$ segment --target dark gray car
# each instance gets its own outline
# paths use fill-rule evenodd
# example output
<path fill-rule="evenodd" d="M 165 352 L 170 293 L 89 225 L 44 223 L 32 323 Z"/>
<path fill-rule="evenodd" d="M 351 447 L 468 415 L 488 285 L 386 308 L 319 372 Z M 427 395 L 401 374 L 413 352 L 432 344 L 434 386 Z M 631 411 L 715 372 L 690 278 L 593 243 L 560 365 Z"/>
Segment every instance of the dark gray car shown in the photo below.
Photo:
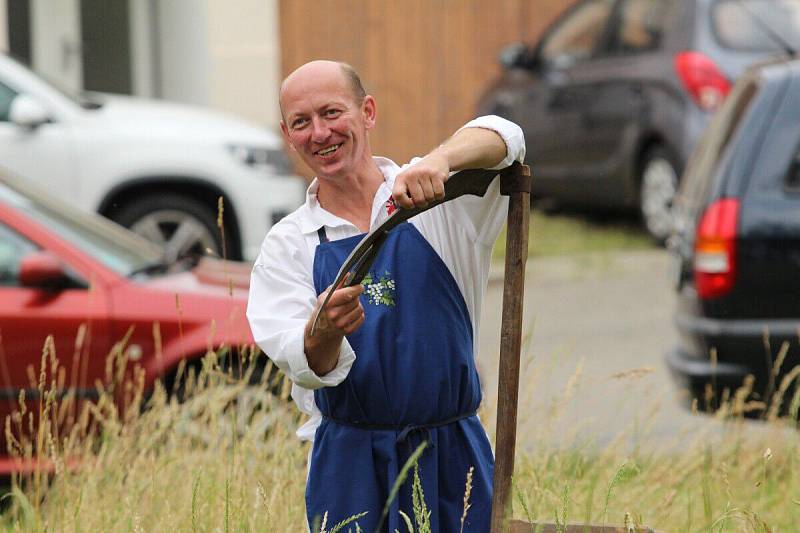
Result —
<path fill-rule="evenodd" d="M 549 28 L 535 48 L 518 45 L 507 48 L 501 57 L 505 72 L 482 96 L 478 112 L 502 115 L 522 125 L 528 146 L 528 161 L 535 175 L 535 194 L 571 204 L 640 209 L 647 230 L 661 242 L 670 234 L 670 209 L 682 169 L 711 114 L 720 106 L 734 81 L 749 64 L 800 44 L 800 0 L 583 0 L 568 10 Z"/>

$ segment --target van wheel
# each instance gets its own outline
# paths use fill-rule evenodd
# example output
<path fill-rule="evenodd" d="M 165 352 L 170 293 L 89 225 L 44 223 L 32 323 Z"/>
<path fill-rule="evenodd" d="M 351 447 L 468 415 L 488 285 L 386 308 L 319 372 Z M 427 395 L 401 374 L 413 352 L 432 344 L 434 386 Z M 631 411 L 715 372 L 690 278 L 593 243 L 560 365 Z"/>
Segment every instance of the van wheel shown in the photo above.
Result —
<path fill-rule="evenodd" d="M 672 204 L 678 188 L 679 174 L 678 166 L 674 157 L 671 153 L 662 147 L 656 147 L 647 152 L 641 165 L 640 186 L 640 210 L 644 226 L 650 235 L 662 245 L 669 236 L 672 228 Z"/>
<path fill-rule="evenodd" d="M 222 256 L 222 237 L 216 223 L 216 217 L 211 208 L 193 198 L 175 194 L 158 194 L 145 196 L 122 207 L 113 217 L 116 222 L 130 229 L 141 236 L 165 248 L 166 257 L 173 260 L 188 255 L 213 255 Z"/>

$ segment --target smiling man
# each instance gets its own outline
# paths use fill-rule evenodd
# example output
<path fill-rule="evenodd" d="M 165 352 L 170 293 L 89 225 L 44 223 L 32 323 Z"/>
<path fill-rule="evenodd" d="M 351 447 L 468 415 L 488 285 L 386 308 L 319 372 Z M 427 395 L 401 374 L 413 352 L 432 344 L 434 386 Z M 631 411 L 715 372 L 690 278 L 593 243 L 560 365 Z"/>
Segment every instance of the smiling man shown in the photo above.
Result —
<path fill-rule="evenodd" d="M 394 229 L 361 286 L 335 289 L 313 337 L 309 326 L 345 258 L 368 230 L 384 221 L 394 209 L 425 205 L 444 196 L 444 185 L 451 172 L 469 168 L 503 168 L 524 158 L 525 148 L 520 128 L 500 117 L 481 117 L 470 122 L 427 155 L 401 167 L 390 160 L 372 155 L 368 132 L 376 125 L 377 105 L 350 66 L 333 61 L 314 61 L 298 68 L 284 80 L 280 90 L 281 129 L 287 141 L 315 173 L 305 204 L 270 230 L 253 269 L 248 315 L 256 342 L 293 382 L 292 398 L 311 420 L 298 430 L 299 437 L 313 442 L 306 492 L 308 524 L 326 515 L 329 525 L 366 511 L 358 521 L 362 531 L 373 531 L 379 525 L 384 504 L 403 464 L 424 440 L 429 444 L 419 459 L 419 472 L 433 531 L 452 531 L 460 527 L 467 473 L 473 468 L 472 502 L 463 531 L 489 531 L 493 461 L 489 441 L 475 413 L 482 397 L 474 360 L 477 327 L 488 274 L 492 247 L 504 220 L 506 203 L 495 180 L 484 197 L 466 196 L 428 210 Z M 400 529 L 400 510 L 413 517 L 411 483 L 406 483 L 393 503 L 382 530 Z"/>

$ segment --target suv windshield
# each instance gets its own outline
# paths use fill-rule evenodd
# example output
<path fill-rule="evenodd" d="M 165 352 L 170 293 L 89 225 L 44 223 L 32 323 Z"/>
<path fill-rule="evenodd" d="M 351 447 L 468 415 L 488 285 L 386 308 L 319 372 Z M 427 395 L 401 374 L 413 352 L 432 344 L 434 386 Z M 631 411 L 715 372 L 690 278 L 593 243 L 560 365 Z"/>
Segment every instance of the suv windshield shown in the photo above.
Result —
<path fill-rule="evenodd" d="M 744 51 L 762 52 L 776 50 L 782 50 L 784 46 L 780 39 L 795 49 L 800 48 L 800 2 L 796 0 L 718 0 L 714 6 L 712 14 L 712 26 L 719 42 L 729 48 Z"/>
<path fill-rule="evenodd" d="M 23 72 L 27 78 L 36 80 L 36 83 L 46 85 L 48 89 L 56 92 L 69 101 L 87 110 L 95 110 L 102 107 L 102 102 L 83 92 L 73 90 L 54 80 L 47 75 L 34 70 L 28 65 L 9 54 L 3 54 L 3 61 L 10 63 L 12 67 L 19 72 Z M 12 91 L 14 96 L 21 88 L 17 87 L 17 91 Z"/>
<path fill-rule="evenodd" d="M 12 206 L 43 225 L 59 236 L 121 275 L 127 276 L 146 265 L 159 262 L 163 256 L 160 249 L 135 235 L 98 216 L 92 216 L 81 213 L 65 206 L 60 202 L 48 198 L 39 191 L 14 180 L 3 177 L 0 181 L 0 203 Z"/>

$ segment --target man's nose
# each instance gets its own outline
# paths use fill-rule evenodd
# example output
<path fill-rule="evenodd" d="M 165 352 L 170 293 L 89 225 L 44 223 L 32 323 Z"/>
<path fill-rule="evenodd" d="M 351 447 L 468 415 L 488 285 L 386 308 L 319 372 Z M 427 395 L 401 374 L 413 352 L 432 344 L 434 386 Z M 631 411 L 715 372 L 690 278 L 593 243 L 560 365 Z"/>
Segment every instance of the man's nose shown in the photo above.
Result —
<path fill-rule="evenodd" d="M 315 117 L 312 120 L 312 141 L 318 143 L 323 142 L 327 140 L 330 134 L 330 130 L 323 120 L 319 118 Z"/>

